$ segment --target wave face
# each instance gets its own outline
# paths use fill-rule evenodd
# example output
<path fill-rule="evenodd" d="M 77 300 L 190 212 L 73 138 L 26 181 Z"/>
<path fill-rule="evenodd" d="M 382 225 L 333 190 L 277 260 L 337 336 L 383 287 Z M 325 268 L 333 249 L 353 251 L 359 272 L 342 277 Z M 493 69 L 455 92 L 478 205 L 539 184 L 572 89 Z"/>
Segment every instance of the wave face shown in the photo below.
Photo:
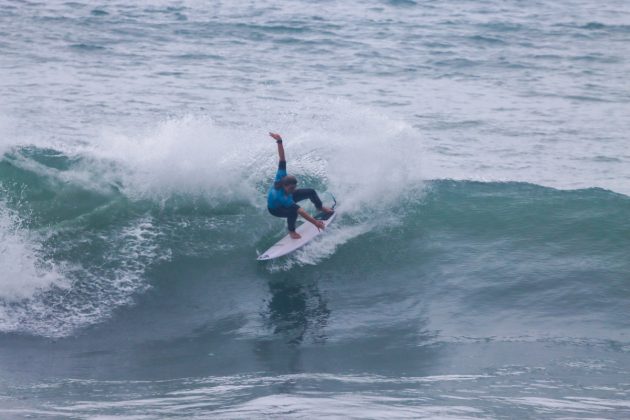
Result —
<path fill-rule="evenodd" d="M 290 256 L 262 266 L 271 274 L 325 263 L 326 270 L 350 275 L 353 281 L 382 275 L 394 289 L 418 287 L 449 301 L 448 311 L 477 313 L 480 317 L 494 318 L 501 312 L 503 324 L 512 319 L 525 326 L 528 320 L 548 319 L 546 330 L 566 331 L 574 317 L 587 318 L 599 327 L 619 323 L 624 310 L 630 245 L 627 235 L 630 201 L 626 196 L 600 189 L 560 190 L 523 183 L 489 183 L 448 180 L 422 181 L 415 165 L 402 151 L 410 151 L 403 130 L 396 134 L 400 140 L 378 152 L 378 143 L 368 152 L 379 154 L 380 162 L 364 172 L 354 164 L 367 158 L 363 153 L 350 157 L 353 145 L 316 144 L 306 154 L 290 162 L 289 168 L 305 183 L 315 185 L 326 198 L 329 188 L 340 197 L 339 219 L 320 240 Z M 255 254 L 270 245 L 282 234 L 284 223 L 265 212 L 264 194 L 275 169 L 274 157 L 259 144 L 245 154 L 233 155 L 235 145 L 219 140 L 186 143 L 186 130 L 173 130 L 172 125 L 188 127 L 193 133 L 201 128 L 187 121 L 169 121 L 161 130 L 160 146 L 148 152 L 143 139 L 131 140 L 124 153 L 109 154 L 95 149 L 71 155 L 54 149 L 18 146 L 5 154 L 0 167 L 0 184 L 3 190 L 1 223 L 3 246 L 2 330 L 60 338 L 111 317 L 116 308 L 133 303 L 165 273 L 187 272 L 186 263 L 192 257 L 204 264 L 228 267 L 245 259 L 253 271 Z M 339 165 L 311 157 L 329 154 L 339 160 Z M 168 140 L 178 138 L 180 150 L 174 150 Z M 186 281 L 187 275 L 171 275 L 174 282 Z M 454 324 L 454 337 L 465 333 Z M 611 338 L 603 329 L 592 333 Z M 309 150 L 308 138 L 299 147 Z M 335 174 L 334 181 L 320 174 Z"/>
<path fill-rule="evenodd" d="M 147 289 L 161 270 L 172 270 L 184 259 L 196 256 L 207 262 L 226 255 L 255 257 L 256 248 L 271 245 L 282 229 L 282 222 L 267 215 L 264 198 L 277 166 L 274 144 L 269 140 L 260 140 L 257 130 L 221 126 L 206 118 L 188 117 L 164 121 L 152 130 L 135 134 L 105 133 L 102 141 L 62 147 L 12 146 L 4 153 L 0 168 L 0 183 L 3 193 L 2 210 L 3 234 L 7 239 L 9 252 L 4 254 L 10 275 L 5 278 L 4 310 L 6 314 L 2 328 L 6 332 L 23 332 L 52 337 L 67 336 L 79 328 L 107 319 L 116 308 L 130 303 Z M 335 121 L 336 132 L 324 142 L 316 141 L 314 128 L 301 131 L 287 147 L 287 153 L 298 154 L 290 162 L 290 170 L 299 175 L 302 183 L 318 188 L 325 199 L 330 200 L 329 188 L 345 199 L 341 214 L 347 216 L 349 225 L 344 229 L 337 229 L 310 252 L 300 252 L 295 257 L 273 265 L 269 270 L 285 270 L 296 264 L 313 264 L 331 255 L 338 245 L 371 230 L 369 219 L 378 216 L 384 226 L 398 223 L 400 209 L 390 212 L 401 201 L 415 200 L 414 192 L 422 190 L 420 173 L 415 159 L 404 159 L 404 152 L 419 153 L 410 128 L 373 113 L 369 115 L 370 127 L 360 127 L 364 114 L 353 119 L 347 115 Z M 360 167 L 359 162 L 368 160 L 375 162 L 369 167 Z"/>

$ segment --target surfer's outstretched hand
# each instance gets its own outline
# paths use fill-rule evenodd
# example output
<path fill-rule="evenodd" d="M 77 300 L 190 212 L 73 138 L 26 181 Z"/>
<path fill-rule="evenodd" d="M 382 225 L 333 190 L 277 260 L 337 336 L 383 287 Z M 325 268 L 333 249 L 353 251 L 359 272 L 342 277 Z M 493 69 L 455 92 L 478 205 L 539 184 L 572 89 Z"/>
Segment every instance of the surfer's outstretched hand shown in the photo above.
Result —
<path fill-rule="evenodd" d="M 282 141 L 282 139 L 280 135 L 281 134 L 275 133 L 270 132 L 269 135 L 274 139 L 277 141 Z"/>
<path fill-rule="evenodd" d="M 323 230 L 325 229 L 325 225 L 323 221 L 317 220 L 315 224 L 315 225 L 318 229 L 319 230 Z"/>

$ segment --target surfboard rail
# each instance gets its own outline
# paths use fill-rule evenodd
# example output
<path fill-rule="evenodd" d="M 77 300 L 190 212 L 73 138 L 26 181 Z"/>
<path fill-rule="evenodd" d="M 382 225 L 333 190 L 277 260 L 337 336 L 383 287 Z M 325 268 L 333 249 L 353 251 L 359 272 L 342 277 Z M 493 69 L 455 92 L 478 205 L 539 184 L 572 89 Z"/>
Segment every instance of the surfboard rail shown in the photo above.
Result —
<path fill-rule="evenodd" d="M 293 239 L 288 234 L 281 239 L 256 258 L 260 261 L 266 261 L 281 257 L 296 251 L 310 242 L 316 237 L 324 231 L 320 231 L 320 230 L 310 222 L 305 222 L 296 228 L 296 232 L 301 235 L 301 239 Z M 323 221 L 326 227 L 333 221 L 337 213 L 335 212 L 329 214 L 323 213 L 318 213 L 315 218 Z"/>

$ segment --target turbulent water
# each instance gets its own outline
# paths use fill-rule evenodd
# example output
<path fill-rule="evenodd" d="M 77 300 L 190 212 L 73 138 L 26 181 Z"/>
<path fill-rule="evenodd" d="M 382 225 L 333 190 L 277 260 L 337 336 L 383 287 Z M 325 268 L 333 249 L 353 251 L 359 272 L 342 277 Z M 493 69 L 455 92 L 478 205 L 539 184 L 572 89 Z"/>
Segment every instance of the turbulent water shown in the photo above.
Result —
<path fill-rule="evenodd" d="M 5 418 L 608 418 L 630 418 L 630 83 L 630 5 L 625 1 L 423 1 L 417 0 L 204 2 L 200 1 L 44 2 L 0 0 L 0 417 Z M 255 257 L 283 235 L 286 225 L 266 212 L 265 194 L 277 166 L 276 146 L 266 132 L 279 131 L 285 138 L 289 171 L 329 202 L 331 193 L 338 197 L 338 218 L 316 242 L 281 260 L 260 264 Z"/>

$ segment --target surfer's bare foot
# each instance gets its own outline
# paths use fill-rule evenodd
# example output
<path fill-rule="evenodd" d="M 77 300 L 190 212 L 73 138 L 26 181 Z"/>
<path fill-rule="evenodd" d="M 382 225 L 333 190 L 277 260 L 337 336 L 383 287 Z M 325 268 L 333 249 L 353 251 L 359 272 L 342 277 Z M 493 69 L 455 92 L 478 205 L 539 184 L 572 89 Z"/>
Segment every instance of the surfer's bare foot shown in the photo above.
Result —
<path fill-rule="evenodd" d="M 321 207 L 320 211 L 324 212 L 325 213 L 329 214 L 334 212 L 335 211 L 331 209 L 326 207 Z"/>
<path fill-rule="evenodd" d="M 296 232 L 292 231 L 289 231 L 289 236 L 293 239 L 300 239 L 301 237 L 301 235 Z"/>

